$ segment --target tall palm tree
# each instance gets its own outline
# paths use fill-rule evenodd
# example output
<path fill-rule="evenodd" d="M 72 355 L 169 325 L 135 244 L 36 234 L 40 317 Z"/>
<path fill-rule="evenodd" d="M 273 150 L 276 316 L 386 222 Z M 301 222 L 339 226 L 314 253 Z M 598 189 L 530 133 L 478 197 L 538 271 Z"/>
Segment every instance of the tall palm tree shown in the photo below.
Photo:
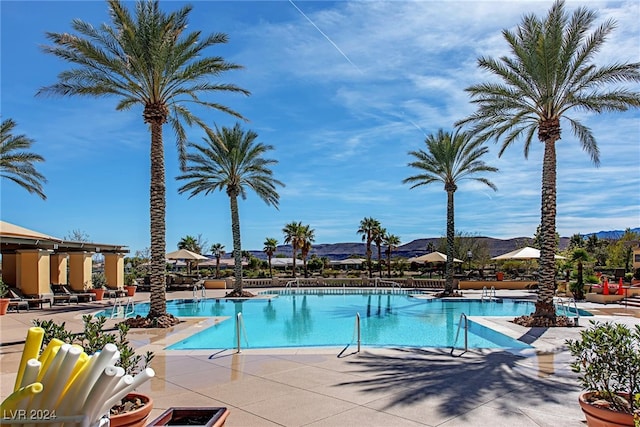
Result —
<path fill-rule="evenodd" d="M 151 170 L 150 187 L 150 271 L 151 289 L 149 318 L 155 320 L 152 324 L 170 325 L 178 320 L 166 314 L 165 281 L 166 220 L 166 193 L 163 124 L 170 123 L 177 137 L 177 145 L 181 168 L 186 164 L 186 135 L 182 120 L 189 125 L 195 123 L 208 130 L 208 126 L 187 108 L 188 103 L 220 111 L 241 118 L 240 114 L 218 102 L 203 100 L 199 96 L 229 92 L 249 95 L 248 91 L 232 84 L 220 83 L 220 77 L 224 72 L 241 68 L 219 56 L 206 56 L 206 49 L 227 42 L 227 34 L 219 33 L 203 36 L 200 31 L 187 32 L 188 17 L 193 7 L 187 5 L 172 13 L 160 11 L 159 1 L 141 0 L 136 3 L 134 18 L 120 0 L 108 0 L 111 22 L 97 27 L 79 20 L 72 21 L 72 28 L 77 34 L 47 32 L 46 36 L 53 45 L 43 47 L 44 52 L 54 55 L 76 66 L 59 74 L 57 83 L 39 90 L 37 94 L 74 95 L 95 97 L 112 96 L 119 98 L 116 110 L 128 110 L 137 105 L 142 106 L 144 123 L 149 125 L 151 138 L 150 149 Z M 160 317 L 173 319 L 165 322 L 156 322 Z"/>
<path fill-rule="evenodd" d="M 307 259 L 308 255 L 312 248 L 312 244 L 315 240 L 315 230 L 311 229 L 309 225 L 304 225 L 300 231 L 300 238 L 299 236 L 300 243 L 301 257 L 302 257 L 304 273 L 304 278 L 308 277 L 307 264 Z"/>
<path fill-rule="evenodd" d="M 266 238 L 265 242 L 263 243 L 264 247 L 263 248 L 263 252 L 267 255 L 270 274 L 270 277 L 273 277 L 272 264 L 272 258 L 277 248 L 278 243 L 277 239 L 273 238 Z"/>
<path fill-rule="evenodd" d="M 377 248 L 378 262 L 379 277 L 382 278 L 382 266 L 381 262 L 382 246 L 383 240 L 386 233 L 386 229 L 380 226 L 379 226 L 373 230 L 372 239 L 375 243 Z"/>
<path fill-rule="evenodd" d="M 293 278 L 297 277 L 296 276 L 296 260 L 297 252 L 301 247 L 302 243 L 301 236 L 303 233 L 303 229 L 304 227 L 301 222 L 296 222 L 294 221 L 285 225 L 282 231 L 284 235 L 284 244 L 291 244 L 292 248 L 293 268 Z"/>
<path fill-rule="evenodd" d="M 225 249 L 224 251 L 225 246 L 220 243 L 216 243 L 211 246 L 210 250 L 211 252 L 214 256 L 216 260 L 216 278 L 220 277 L 219 273 L 220 271 L 220 261 L 221 257 L 225 254 Z"/>
<path fill-rule="evenodd" d="M 470 134 L 458 130 L 454 133 L 446 132 L 440 129 L 437 134 L 430 134 L 425 140 L 427 149 L 409 152 L 416 160 L 410 163 L 410 167 L 418 169 L 420 173 L 403 180 L 403 183 L 412 184 L 411 189 L 437 182 L 444 183 L 444 189 L 447 193 L 447 211 L 446 278 L 444 295 L 450 295 L 453 291 L 453 271 L 455 227 L 454 218 L 454 194 L 461 180 L 470 179 L 483 183 L 495 191 L 497 190 L 496 186 L 486 178 L 476 175 L 489 172 L 495 172 L 499 169 L 487 165 L 481 158 L 489 151 L 482 141 L 472 140 Z"/>
<path fill-rule="evenodd" d="M 275 186 L 284 184 L 273 177 L 271 166 L 277 164 L 276 160 L 264 158 L 264 155 L 274 147 L 257 142 L 258 134 L 250 130 L 244 132 L 238 123 L 233 128 L 223 127 L 203 138 L 204 144 L 200 145 L 193 143 L 188 144 L 194 150 L 187 155 L 187 165 L 184 173 L 176 178 L 188 182 L 178 189 L 179 194 L 190 192 L 189 198 L 201 193 L 206 195 L 217 190 L 226 192 L 230 202 L 231 219 L 233 242 L 234 272 L 235 281 L 234 289 L 228 296 L 251 296 L 252 294 L 243 292 L 242 275 L 242 255 L 238 197 L 246 199 L 247 189 L 251 189 L 268 205 L 278 208 L 279 196 Z"/>
<path fill-rule="evenodd" d="M 385 252 L 387 260 L 387 269 L 388 277 L 391 278 L 391 257 L 392 251 L 396 249 L 400 245 L 401 241 L 399 236 L 392 234 L 384 233 L 383 243 L 386 247 Z"/>
<path fill-rule="evenodd" d="M 42 184 L 47 182 L 44 176 L 35 169 L 34 162 L 44 162 L 43 156 L 24 150 L 29 150 L 35 141 L 23 135 L 13 135 L 13 131 L 16 126 L 16 122 L 11 119 L 7 119 L 2 122 L 0 132 L 0 177 L 11 180 L 30 193 L 34 193 L 44 200 L 46 200 L 46 196 L 43 191 Z"/>
<path fill-rule="evenodd" d="M 362 241 L 364 241 L 366 245 L 366 254 L 369 276 L 371 279 L 372 275 L 372 256 L 371 245 L 375 231 L 380 228 L 380 222 L 372 217 L 366 217 L 361 220 L 357 234 L 362 234 Z"/>
<path fill-rule="evenodd" d="M 483 57 L 478 60 L 479 67 L 498 77 L 499 81 L 474 85 L 466 89 L 479 109 L 469 117 L 458 123 L 471 125 L 471 131 L 479 140 L 502 139 L 500 155 L 517 140 L 524 139 L 524 154 L 526 159 L 535 135 L 544 145 L 541 202 L 541 253 L 539 263 L 540 289 L 533 318 L 541 324 L 546 324 L 544 318 L 555 322 L 556 317 L 553 302 L 555 287 L 555 264 L 554 257 L 556 225 L 556 142 L 561 139 L 561 119 L 567 121 L 573 133 L 581 143 L 581 148 L 588 153 L 595 165 L 599 165 L 599 150 L 591 129 L 581 123 L 579 116 L 569 117 L 568 112 L 590 112 L 621 111 L 640 106 L 640 94 L 617 84 L 640 81 L 640 63 L 617 63 L 601 66 L 593 60 L 615 27 L 615 21 L 608 20 L 593 30 L 592 26 L 597 17 L 596 13 L 583 7 L 577 8 L 570 17 L 565 10 L 563 1 L 558 0 L 552 6 L 544 21 L 532 14 L 525 16 L 515 31 L 503 30 L 503 35 L 511 50 L 511 55 L 496 59 Z"/>

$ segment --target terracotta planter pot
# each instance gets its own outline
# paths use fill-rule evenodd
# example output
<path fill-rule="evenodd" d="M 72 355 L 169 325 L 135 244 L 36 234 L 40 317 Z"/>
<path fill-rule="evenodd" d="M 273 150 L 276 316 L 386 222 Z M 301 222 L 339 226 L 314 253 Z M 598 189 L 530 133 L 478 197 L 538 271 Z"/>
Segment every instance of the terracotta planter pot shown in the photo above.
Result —
<path fill-rule="evenodd" d="M 110 417 L 110 427 L 143 427 L 145 426 L 150 413 L 153 407 L 153 399 L 149 396 L 137 393 L 131 393 L 126 396 L 141 398 L 140 399 L 148 403 L 143 406 L 133 411 L 128 412 Z"/>
<path fill-rule="evenodd" d="M 504 273 L 502 272 L 498 272 L 497 271 L 496 276 L 497 281 L 502 281 L 504 278 Z"/>
<path fill-rule="evenodd" d="M 100 301 L 103 300 L 104 295 L 105 291 L 103 288 L 99 288 L 97 289 L 91 289 L 88 291 L 94 294 L 95 294 L 95 299 L 96 301 Z"/>
<path fill-rule="evenodd" d="M 127 294 L 129 297 L 133 297 L 135 295 L 136 289 L 138 287 L 134 286 L 125 286 L 126 291 L 127 289 Z"/>
<path fill-rule="evenodd" d="M 147 425 L 147 427 L 154 426 L 181 425 L 208 427 L 220 427 L 224 425 L 230 411 L 224 407 L 172 407 L 165 411 L 157 418 Z"/>
<path fill-rule="evenodd" d="M 585 415 L 588 427 L 633 427 L 634 425 L 633 415 L 631 414 L 614 411 L 600 407 L 594 406 L 587 401 L 588 396 L 594 394 L 589 392 L 588 393 L 584 393 L 579 396 L 579 401 L 581 408 Z"/>
<path fill-rule="evenodd" d="M 10 299 L 5 298 L 1 298 L 0 301 L 0 315 L 5 315 L 7 312 L 10 300 Z"/>

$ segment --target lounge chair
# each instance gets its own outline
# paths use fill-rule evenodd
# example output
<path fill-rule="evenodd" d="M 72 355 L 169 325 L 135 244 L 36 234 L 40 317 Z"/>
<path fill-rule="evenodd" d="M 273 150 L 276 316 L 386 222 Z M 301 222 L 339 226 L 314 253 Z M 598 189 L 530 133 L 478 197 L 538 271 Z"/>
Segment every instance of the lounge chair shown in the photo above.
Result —
<path fill-rule="evenodd" d="M 49 285 L 54 295 L 53 296 L 54 304 L 59 303 L 65 303 L 71 304 L 72 302 L 79 303 L 79 299 L 77 295 L 68 294 L 60 288 L 60 285 Z"/>
<path fill-rule="evenodd" d="M 51 308 L 52 302 L 50 298 L 43 298 L 32 296 L 28 296 L 22 293 L 21 289 L 10 287 L 9 291 L 12 300 L 16 302 L 21 301 L 26 301 L 28 306 L 31 308 L 36 308 L 38 307 L 42 309 L 44 304 L 48 304 Z"/>
<path fill-rule="evenodd" d="M 19 314 L 20 308 L 26 309 L 28 312 L 30 308 L 28 302 L 29 301 L 16 298 L 10 298 L 8 309 L 15 309 Z"/>
<path fill-rule="evenodd" d="M 57 293 L 61 295 L 70 295 L 70 302 L 73 301 L 79 302 L 77 300 L 84 302 L 92 302 L 95 298 L 95 294 L 88 292 L 79 292 L 73 291 L 66 285 L 52 285 L 52 289 L 54 289 L 54 293 Z M 58 290 L 55 289 L 58 288 Z"/>

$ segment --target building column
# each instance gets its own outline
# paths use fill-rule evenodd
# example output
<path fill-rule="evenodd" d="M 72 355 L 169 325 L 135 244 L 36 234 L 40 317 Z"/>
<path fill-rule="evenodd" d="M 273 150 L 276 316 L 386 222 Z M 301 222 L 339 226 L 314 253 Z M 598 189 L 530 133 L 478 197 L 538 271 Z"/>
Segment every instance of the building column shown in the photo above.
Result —
<path fill-rule="evenodd" d="M 17 264 L 16 262 L 17 271 L 16 284 L 25 295 L 36 295 L 40 296 L 44 295 L 51 294 L 50 283 L 50 253 L 48 250 L 34 249 L 17 250 Z"/>
<path fill-rule="evenodd" d="M 87 285 L 91 282 L 92 266 L 92 252 L 69 252 L 69 273 L 68 282 L 71 288 L 75 291 L 83 291 Z"/>
<path fill-rule="evenodd" d="M 3 282 L 10 286 L 15 287 L 17 286 L 17 258 L 18 258 L 16 253 L 2 253 L 2 278 Z"/>
<path fill-rule="evenodd" d="M 66 285 L 68 281 L 68 277 L 67 270 L 68 263 L 67 259 L 68 255 L 67 253 L 54 253 L 50 255 L 50 283 L 60 285 Z"/>
<path fill-rule="evenodd" d="M 122 288 L 124 285 L 124 254 L 120 253 L 103 253 L 104 259 L 104 269 L 107 285 L 108 288 L 113 289 Z"/>

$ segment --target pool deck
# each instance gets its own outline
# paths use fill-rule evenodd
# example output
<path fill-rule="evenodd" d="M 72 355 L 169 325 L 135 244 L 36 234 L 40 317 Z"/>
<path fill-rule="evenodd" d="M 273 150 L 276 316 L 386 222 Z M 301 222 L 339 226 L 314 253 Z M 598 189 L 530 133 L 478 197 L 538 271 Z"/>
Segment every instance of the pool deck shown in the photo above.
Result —
<path fill-rule="evenodd" d="M 155 399 L 151 420 L 171 406 L 224 406 L 231 410 L 225 426 L 483 426 L 584 426 L 585 422 L 577 401 L 579 390 L 574 374 L 569 368 L 570 357 L 564 346 L 565 339 L 577 337 L 589 320 L 583 317 L 578 328 L 523 328 L 508 321 L 512 318 L 482 318 L 482 322 L 502 332 L 531 344 L 535 348 L 519 353 L 501 351 L 473 350 L 453 358 L 448 349 L 412 348 L 406 349 L 380 349 L 363 347 L 359 354 L 351 346 L 338 358 L 341 348 L 314 348 L 229 351 L 164 351 L 164 346 L 203 328 L 211 320 L 191 319 L 167 330 L 149 329 L 132 330 L 129 335 L 131 343 L 141 351 L 152 350 L 157 354 L 152 364 L 157 376 L 138 389 Z M 12 390 L 27 328 L 35 318 L 65 321 L 68 327 L 81 330 L 83 314 L 95 312 L 110 305 L 110 301 L 55 306 L 51 309 L 12 312 L 0 318 L 0 396 L 4 399 Z M 597 314 L 592 320 L 622 322 L 630 325 L 640 323 L 640 309 L 613 304 L 578 303 L 579 307 Z M 533 298 L 532 291 L 498 291 L 497 297 Z M 191 298 L 192 292 L 174 292 L 166 294 L 168 299 Z M 222 297 L 225 290 L 207 290 L 208 297 Z M 481 291 L 464 291 L 465 297 L 479 298 Z M 148 300 L 148 293 L 137 293 L 135 300 Z"/>

